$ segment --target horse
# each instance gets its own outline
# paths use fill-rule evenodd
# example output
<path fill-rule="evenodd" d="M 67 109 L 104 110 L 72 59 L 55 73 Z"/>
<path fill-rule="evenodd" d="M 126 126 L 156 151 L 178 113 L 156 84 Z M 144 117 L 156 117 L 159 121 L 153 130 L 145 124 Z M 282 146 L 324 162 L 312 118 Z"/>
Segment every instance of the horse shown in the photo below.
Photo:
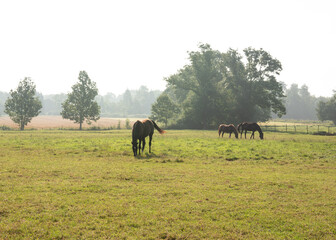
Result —
<path fill-rule="evenodd" d="M 252 136 L 254 140 L 254 132 L 257 131 L 259 132 L 259 135 L 260 139 L 263 139 L 263 133 L 260 127 L 257 123 L 253 122 L 254 123 L 246 122 L 242 122 L 244 123 L 240 123 L 237 127 L 238 131 L 241 135 L 241 139 L 242 137 L 243 131 L 245 131 L 245 138 L 246 140 L 246 135 L 247 131 L 252 131 L 252 133 L 250 137 L 251 140 Z"/>
<path fill-rule="evenodd" d="M 152 137 L 154 133 L 154 127 L 161 134 L 165 133 L 165 131 L 159 128 L 155 122 L 152 120 L 146 119 L 142 121 L 137 120 L 133 125 L 132 134 L 132 147 L 134 155 L 135 157 L 137 154 L 138 140 L 139 138 L 139 154 L 140 156 L 141 142 L 142 144 L 142 152 L 144 151 L 145 143 L 146 145 L 145 139 L 148 135 L 149 137 L 149 153 L 151 153 L 151 145 Z"/>
<path fill-rule="evenodd" d="M 238 132 L 236 128 L 233 124 L 225 125 L 227 124 L 223 124 L 219 125 L 218 131 L 219 136 L 219 138 L 222 133 L 222 138 L 225 132 L 230 134 L 229 137 L 230 139 L 231 137 L 231 133 L 234 132 L 236 138 L 238 138 Z"/>

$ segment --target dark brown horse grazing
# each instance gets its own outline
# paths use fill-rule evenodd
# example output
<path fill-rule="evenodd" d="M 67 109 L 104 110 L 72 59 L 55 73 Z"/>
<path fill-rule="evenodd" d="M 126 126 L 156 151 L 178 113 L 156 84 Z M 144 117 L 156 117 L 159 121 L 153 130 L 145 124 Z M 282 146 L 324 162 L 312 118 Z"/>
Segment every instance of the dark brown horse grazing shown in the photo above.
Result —
<path fill-rule="evenodd" d="M 218 129 L 219 138 L 222 133 L 222 138 L 224 133 L 230 133 L 229 138 L 231 138 L 231 133 L 234 132 L 236 138 L 238 138 L 238 132 L 236 128 L 233 124 L 225 125 L 227 124 L 221 124 Z"/>
<path fill-rule="evenodd" d="M 260 127 L 257 123 L 253 122 L 254 123 L 245 122 L 238 124 L 237 128 L 241 135 L 241 139 L 242 137 L 243 131 L 245 131 L 245 138 L 246 140 L 246 135 L 247 131 L 252 131 L 252 133 L 250 137 L 251 140 L 252 136 L 254 140 L 254 132 L 257 131 L 259 132 L 259 135 L 260 139 L 263 139 L 263 133 Z"/>
<path fill-rule="evenodd" d="M 134 123 L 132 131 L 132 147 L 134 155 L 135 157 L 137 154 L 138 140 L 139 138 L 139 154 L 140 156 L 141 143 L 142 141 L 142 152 L 143 152 L 145 145 L 145 139 L 148 135 L 149 137 L 149 153 L 151 153 L 151 145 L 152 137 L 154 133 L 154 128 L 158 130 L 161 134 L 165 133 L 165 131 L 160 129 L 157 125 L 153 120 L 145 119 L 147 120 L 140 121 L 138 120 Z"/>

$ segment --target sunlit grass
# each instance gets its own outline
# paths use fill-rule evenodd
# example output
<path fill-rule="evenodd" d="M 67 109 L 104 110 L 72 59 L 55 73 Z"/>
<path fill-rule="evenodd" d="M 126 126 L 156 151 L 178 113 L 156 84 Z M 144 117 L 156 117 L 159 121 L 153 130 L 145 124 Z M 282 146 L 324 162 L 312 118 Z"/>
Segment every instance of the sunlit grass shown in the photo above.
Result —
<path fill-rule="evenodd" d="M 336 235 L 336 190 L 335 137 L 271 133 L 265 133 L 265 140 L 259 140 L 219 138 L 216 131 L 168 131 L 165 135 L 153 134 L 152 154 L 148 154 L 148 144 L 142 156 L 134 158 L 131 147 L 131 130 L 114 130 L 99 132 L 60 131 L 0 132 L 0 239 L 96 239 L 100 238 L 123 239 L 277 239 L 333 239 Z"/>

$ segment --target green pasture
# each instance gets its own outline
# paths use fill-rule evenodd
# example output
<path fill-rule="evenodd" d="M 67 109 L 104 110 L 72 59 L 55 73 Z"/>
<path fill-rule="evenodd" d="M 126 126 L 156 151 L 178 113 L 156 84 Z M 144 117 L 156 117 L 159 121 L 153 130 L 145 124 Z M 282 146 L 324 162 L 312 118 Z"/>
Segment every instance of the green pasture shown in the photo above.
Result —
<path fill-rule="evenodd" d="M 265 132 L 265 140 L 259 140 L 257 132 L 256 139 L 229 139 L 226 133 L 223 138 L 218 138 L 217 131 L 179 131 L 171 130 L 163 135 L 155 133 L 153 139 L 152 154 L 148 154 L 148 141 L 144 154 L 136 158 L 132 156 L 131 141 L 131 130 L 93 131 L 69 131 L 52 130 L 48 131 L 0 131 L 0 239 L 336 239 L 336 137 L 301 134 L 275 133 Z"/>

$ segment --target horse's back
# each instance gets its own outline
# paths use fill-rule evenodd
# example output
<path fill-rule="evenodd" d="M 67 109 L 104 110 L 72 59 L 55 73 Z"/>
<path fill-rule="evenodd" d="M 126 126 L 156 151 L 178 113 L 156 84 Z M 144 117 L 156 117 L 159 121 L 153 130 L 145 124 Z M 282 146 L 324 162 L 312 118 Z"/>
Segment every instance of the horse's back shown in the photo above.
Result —
<path fill-rule="evenodd" d="M 153 122 L 149 119 L 146 119 L 142 121 L 142 122 L 144 126 L 144 134 L 145 136 L 143 137 L 146 137 L 153 134 L 154 132 L 154 126 Z"/>
<path fill-rule="evenodd" d="M 228 124 L 220 124 L 218 130 L 219 131 L 232 132 L 236 130 L 236 127 L 232 124 L 226 125 Z"/>
<path fill-rule="evenodd" d="M 137 120 L 133 125 L 132 134 L 133 139 L 138 139 L 142 138 L 144 131 L 144 125 L 141 121 Z"/>
<path fill-rule="evenodd" d="M 260 126 L 255 122 L 244 122 L 243 124 L 242 122 L 242 126 L 244 130 L 253 131 L 258 130 L 256 129 L 260 129 Z"/>

